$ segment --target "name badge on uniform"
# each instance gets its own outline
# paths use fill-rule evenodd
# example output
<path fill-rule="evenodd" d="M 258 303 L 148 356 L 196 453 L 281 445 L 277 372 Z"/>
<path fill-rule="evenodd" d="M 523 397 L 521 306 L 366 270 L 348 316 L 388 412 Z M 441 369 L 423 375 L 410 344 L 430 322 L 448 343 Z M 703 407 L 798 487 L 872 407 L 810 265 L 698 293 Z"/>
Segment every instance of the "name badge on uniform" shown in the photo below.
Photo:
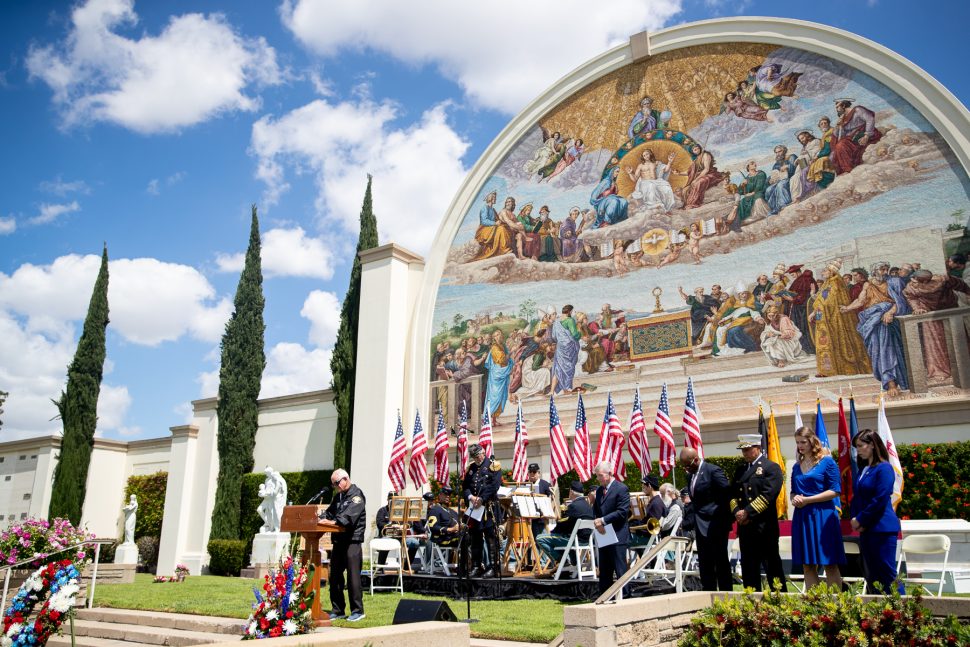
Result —
<path fill-rule="evenodd" d="M 759 466 L 756 470 L 756 475 L 760 476 L 761 475 L 763 474 L 763 468 Z"/>

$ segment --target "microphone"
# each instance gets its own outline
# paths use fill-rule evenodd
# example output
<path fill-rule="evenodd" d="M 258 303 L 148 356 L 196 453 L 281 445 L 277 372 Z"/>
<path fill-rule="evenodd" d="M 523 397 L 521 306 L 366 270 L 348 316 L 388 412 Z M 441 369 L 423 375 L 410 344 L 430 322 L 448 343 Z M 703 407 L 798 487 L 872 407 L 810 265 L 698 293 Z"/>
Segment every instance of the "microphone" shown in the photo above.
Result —
<path fill-rule="evenodd" d="M 310 499 L 309 499 L 305 505 L 308 505 L 319 499 L 321 497 L 326 493 L 330 491 L 330 487 L 324 486 L 321 490 Z"/>

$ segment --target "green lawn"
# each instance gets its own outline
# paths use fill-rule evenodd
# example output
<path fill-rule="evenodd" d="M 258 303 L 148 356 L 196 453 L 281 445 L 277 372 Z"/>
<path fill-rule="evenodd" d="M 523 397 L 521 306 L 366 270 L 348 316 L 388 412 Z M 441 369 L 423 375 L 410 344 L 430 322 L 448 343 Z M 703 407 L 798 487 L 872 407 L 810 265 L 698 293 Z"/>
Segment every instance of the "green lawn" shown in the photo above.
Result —
<path fill-rule="evenodd" d="M 190 576 L 182 583 L 153 584 L 151 575 L 137 574 L 135 584 L 97 584 L 95 602 L 96 606 L 242 618 L 248 617 L 253 600 L 252 587 L 261 585 L 262 581 L 246 579 L 210 576 Z M 477 637 L 535 642 L 548 642 L 563 630 L 562 603 L 554 600 L 520 600 L 472 601 L 472 616 L 480 621 L 471 625 L 472 635 Z M 392 622 L 394 611 L 401 596 L 392 592 L 382 592 L 372 596 L 365 591 L 364 600 L 366 619 L 358 623 L 336 622 L 337 626 L 356 627 L 386 626 Z M 466 606 L 463 600 L 446 600 L 452 610 L 460 619 L 465 617 Z M 442 599 L 405 593 L 406 598 L 421 599 Z M 324 589 L 323 594 L 324 608 L 329 608 L 329 591 Z"/>

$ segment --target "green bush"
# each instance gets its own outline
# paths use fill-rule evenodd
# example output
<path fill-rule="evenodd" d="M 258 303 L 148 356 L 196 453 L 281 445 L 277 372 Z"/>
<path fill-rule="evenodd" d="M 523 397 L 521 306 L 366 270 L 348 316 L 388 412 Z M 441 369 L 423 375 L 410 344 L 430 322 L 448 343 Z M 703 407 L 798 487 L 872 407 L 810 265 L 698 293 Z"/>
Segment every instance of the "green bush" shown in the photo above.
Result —
<path fill-rule="evenodd" d="M 689 481 L 688 474 L 676 463 L 673 472 L 664 477 L 661 476 L 655 459 L 652 464 L 653 468 L 650 473 L 654 474 L 661 483 L 666 482 L 674 483 L 678 489 L 682 489 L 688 485 Z M 706 461 L 719 466 L 724 470 L 730 481 L 737 467 L 743 464 L 744 460 L 742 456 L 714 456 L 705 458 Z M 624 482 L 632 492 L 642 491 L 642 475 L 636 465 L 632 461 L 626 463 L 627 476 Z M 572 481 L 580 479 L 574 469 L 557 478 L 560 494 L 565 494 L 568 490 Z M 583 484 L 588 491 L 593 490 L 597 484 L 594 476 Z"/>
<path fill-rule="evenodd" d="M 843 593 L 820 586 L 803 595 L 788 595 L 772 591 L 759 598 L 749 593 L 716 600 L 712 606 L 700 612 L 693 620 L 678 643 L 680 647 L 763 645 L 945 645 L 970 644 L 970 626 L 963 625 L 953 616 L 943 619 L 933 618 L 922 605 L 920 594 L 903 598 L 896 593 L 884 598 L 878 597 L 865 600 L 850 593 Z"/>
<path fill-rule="evenodd" d="M 154 536 L 144 536 L 139 538 L 135 542 L 138 548 L 140 560 L 147 573 L 154 573 L 157 567 L 157 563 L 159 550 L 159 538 Z"/>
<path fill-rule="evenodd" d="M 208 542 L 207 549 L 210 557 L 209 568 L 211 574 L 218 575 L 238 576 L 243 566 L 246 553 L 246 542 L 242 540 L 213 539 Z"/>
<path fill-rule="evenodd" d="M 141 476 L 130 476 L 127 482 L 124 497 L 124 502 L 126 506 L 132 494 L 136 495 L 138 504 L 136 517 L 135 538 L 149 536 L 158 538 L 161 534 L 168 475 L 166 471 L 160 471 L 153 474 Z"/>
<path fill-rule="evenodd" d="M 258 508 L 262 500 L 258 493 L 259 486 L 265 481 L 264 472 L 246 474 L 243 478 L 241 488 L 240 538 L 245 542 L 245 553 L 249 555 L 253 537 L 259 530 L 263 523 L 258 513 Z M 286 472 L 281 474 L 287 484 L 287 504 L 302 505 L 324 487 L 330 487 L 330 477 L 333 470 L 312 470 L 303 472 Z M 322 502 L 329 502 L 333 493 L 322 497 Z M 364 493 L 368 497 L 381 496 L 374 493 Z"/>
<path fill-rule="evenodd" d="M 902 519 L 947 519 L 952 518 L 967 519 L 970 515 L 970 485 L 965 481 L 966 467 L 970 462 L 970 441 L 948 443 L 901 445 L 897 446 L 904 477 L 903 498 L 896 511 Z"/>

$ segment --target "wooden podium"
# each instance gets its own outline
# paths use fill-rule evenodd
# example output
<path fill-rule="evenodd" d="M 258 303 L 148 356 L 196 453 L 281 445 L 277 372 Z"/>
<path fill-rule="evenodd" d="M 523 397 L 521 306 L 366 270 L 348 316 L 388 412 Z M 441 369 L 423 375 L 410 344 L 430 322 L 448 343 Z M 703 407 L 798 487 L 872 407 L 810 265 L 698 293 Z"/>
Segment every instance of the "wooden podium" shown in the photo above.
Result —
<path fill-rule="evenodd" d="M 322 578 L 329 580 L 329 564 L 325 565 L 321 563 L 319 547 L 321 537 L 326 533 L 344 532 L 343 528 L 331 521 L 319 519 L 319 514 L 328 506 L 306 505 L 297 506 L 293 505 L 284 507 L 281 523 L 281 531 L 300 534 L 306 542 L 301 562 L 305 565 L 312 560 L 314 566 L 313 577 L 308 583 L 314 592 L 314 596 L 311 609 L 314 622 L 318 627 L 331 626 L 330 616 L 321 609 L 321 596 L 320 583 Z"/>

